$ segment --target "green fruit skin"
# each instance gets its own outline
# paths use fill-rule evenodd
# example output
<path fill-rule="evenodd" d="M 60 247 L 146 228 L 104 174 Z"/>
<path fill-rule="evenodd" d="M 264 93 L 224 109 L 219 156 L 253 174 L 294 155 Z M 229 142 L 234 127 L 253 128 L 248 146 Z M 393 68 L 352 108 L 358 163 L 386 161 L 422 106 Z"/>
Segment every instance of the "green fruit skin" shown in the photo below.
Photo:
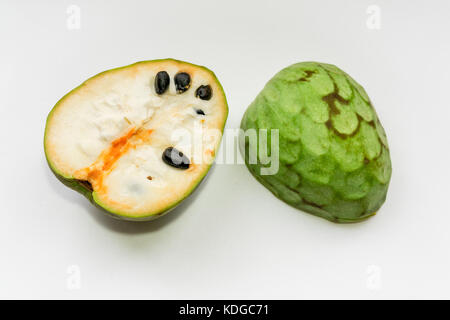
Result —
<path fill-rule="evenodd" d="M 248 108 L 243 117 L 241 124 L 241 130 L 256 129 L 279 129 L 279 171 L 273 175 L 261 175 L 260 170 L 263 166 L 258 156 L 257 163 L 249 163 L 249 138 L 241 134 L 240 140 L 241 152 L 252 175 L 280 199 L 296 208 L 337 223 L 348 223 L 362 221 L 375 214 L 385 201 L 392 171 L 388 144 L 385 132 L 365 90 L 347 74 L 333 65 L 314 62 L 302 62 L 290 66 L 282 70 L 271 79 Z"/>
<path fill-rule="evenodd" d="M 49 167 L 58 180 L 68 187 L 76 191 L 84 196 L 96 207 L 108 215 L 119 220 L 134 221 L 134 222 L 145 221 L 151 221 L 164 215 L 171 211 L 190 195 L 191 195 L 203 180 L 210 169 L 212 164 L 204 172 L 195 183 L 193 188 L 185 193 L 178 201 L 171 204 L 160 212 L 153 214 L 144 215 L 139 217 L 130 216 L 123 212 L 115 211 L 98 201 L 93 190 L 89 189 L 83 182 L 71 177 L 66 177 L 56 169 L 47 155 L 47 152 L 45 148 L 45 142 L 48 123 L 51 116 L 54 111 L 65 98 L 83 86 L 90 80 L 95 78 L 103 74 L 116 70 L 130 67 L 137 64 L 152 62 L 161 62 L 169 60 L 176 61 L 203 69 L 210 73 L 216 81 L 224 98 L 226 110 L 225 121 L 227 120 L 228 114 L 228 105 L 223 87 L 213 72 L 207 68 L 203 66 L 193 64 L 183 61 L 170 58 L 165 59 L 151 60 L 137 62 L 133 64 L 105 71 L 94 76 L 84 82 L 61 98 L 51 110 L 47 118 L 44 136 L 44 150 L 47 163 Z M 224 122 L 221 132 L 223 132 L 226 123 Z"/>

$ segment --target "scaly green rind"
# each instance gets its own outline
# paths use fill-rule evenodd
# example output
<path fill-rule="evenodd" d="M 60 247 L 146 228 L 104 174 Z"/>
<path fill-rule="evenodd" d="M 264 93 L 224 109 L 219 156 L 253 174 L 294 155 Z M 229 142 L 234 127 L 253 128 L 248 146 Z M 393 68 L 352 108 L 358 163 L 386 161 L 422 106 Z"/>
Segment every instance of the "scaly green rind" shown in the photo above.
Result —
<path fill-rule="evenodd" d="M 84 196 L 95 206 L 107 214 L 113 217 L 121 220 L 136 221 L 149 221 L 162 216 L 172 210 L 186 198 L 193 193 L 209 171 L 211 167 L 212 163 L 207 167 L 201 176 L 195 182 L 193 188 L 189 190 L 177 201 L 171 204 L 159 212 L 154 214 L 143 215 L 139 217 L 130 216 L 123 212 L 120 212 L 108 207 L 99 201 L 95 193 L 87 188 L 83 182 L 71 177 L 66 176 L 57 170 L 47 155 L 46 144 L 45 142 L 47 133 L 48 124 L 54 112 L 68 96 L 82 87 L 91 80 L 105 74 L 106 73 L 130 67 L 137 64 L 162 62 L 165 61 L 175 61 L 200 68 L 211 74 L 218 85 L 223 96 L 225 103 L 226 112 L 225 117 L 225 121 L 220 131 L 223 132 L 228 114 L 228 105 L 223 87 L 217 78 L 214 72 L 205 67 L 170 58 L 166 59 L 162 59 L 142 61 L 129 65 L 108 70 L 100 73 L 90 78 L 61 98 L 52 109 L 47 117 L 44 136 L 44 151 L 47 162 L 51 170 L 62 183 L 68 187 L 80 193 Z"/>
<path fill-rule="evenodd" d="M 328 64 L 313 62 L 305 62 L 295 64 L 282 70 L 272 78 L 248 108 L 241 122 L 241 129 L 279 129 L 279 149 L 280 169 L 276 175 L 261 175 L 260 170 L 263 166 L 259 160 L 256 164 L 249 163 L 249 140 L 241 141 L 241 150 L 244 154 L 246 164 L 252 174 L 277 197 L 294 207 L 334 222 L 345 223 L 362 221 L 375 214 L 385 201 L 391 174 L 391 163 L 386 135 L 368 96 L 363 88 L 347 74 L 335 66 Z"/>

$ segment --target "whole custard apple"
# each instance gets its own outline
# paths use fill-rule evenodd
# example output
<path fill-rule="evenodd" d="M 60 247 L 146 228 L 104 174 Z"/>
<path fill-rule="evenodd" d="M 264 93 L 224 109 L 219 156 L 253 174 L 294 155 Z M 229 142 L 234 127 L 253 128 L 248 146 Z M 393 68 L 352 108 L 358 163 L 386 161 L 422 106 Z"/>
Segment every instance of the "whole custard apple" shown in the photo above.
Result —
<path fill-rule="evenodd" d="M 251 173 L 276 196 L 290 205 L 304 211 L 338 223 L 359 222 L 375 214 L 385 201 L 391 174 L 391 163 L 388 144 L 385 132 L 366 92 L 355 80 L 334 65 L 314 62 L 302 62 L 290 66 L 282 70 L 271 79 L 248 108 L 241 122 L 243 133 L 240 137 L 241 152 Z M 278 154 L 270 154 L 271 158 L 279 161 L 278 171 L 267 175 L 263 170 L 269 165 L 260 156 L 261 149 L 268 150 L 269 155 L 275 143 Z M 250 129 L 257 132 L 266 131 L 268 138 L 263 140 L 258 133 L 256 140 L 256 148 L 252 148 Z M 278 130 L 278 139 L 274 139 L 273 129 Z M 258 151 L 252 160 L 251 153 L 253 149 Z"/>

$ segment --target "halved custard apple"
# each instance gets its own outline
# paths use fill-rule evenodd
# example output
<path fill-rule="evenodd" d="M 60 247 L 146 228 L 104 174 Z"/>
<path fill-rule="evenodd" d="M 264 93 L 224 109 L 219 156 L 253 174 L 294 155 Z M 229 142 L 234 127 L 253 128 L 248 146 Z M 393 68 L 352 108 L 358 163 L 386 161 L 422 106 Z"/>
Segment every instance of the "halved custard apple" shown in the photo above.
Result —
<path fill-rule="evenodd" d="M 116 217 L 128 220 L 149 220 L 160 216 L 178 204 L 192 192 L 209 170 L 219 146 L 228 111 L 227 103 L 223 89 L 213 72 L 204 67 L 171 59 L 139 62 L 128 66 L 103 72 L 89 79 L 61 99 L 49 114 L 46 125 L 44 141 L 45 154 L 50 168 L 63 183 L 86 196 L 91 202 Z"/>

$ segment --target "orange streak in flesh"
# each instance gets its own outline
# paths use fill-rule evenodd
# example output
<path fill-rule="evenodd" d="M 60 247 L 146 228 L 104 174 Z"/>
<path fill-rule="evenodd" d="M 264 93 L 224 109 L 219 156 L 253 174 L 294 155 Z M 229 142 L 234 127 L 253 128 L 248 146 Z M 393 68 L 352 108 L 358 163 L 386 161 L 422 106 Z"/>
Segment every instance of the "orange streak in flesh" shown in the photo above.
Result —
<path fill-rule="evenodd" d="M 148 129 L 146 130 L 133 128 L 123 136 L 112 141 L 110 147 L 103 151 L 94 163 L 90 166 L 79 171 L 86 173 L 87 179 L 92 185 L 95 191 L 102 193 L 106 192 L 106 186 L 103 185 L 103 179 L 113 168 L 115 163 L 131 148 L 135 148 L 143 143 L 148 142 L 148 138 L 153 131 L 154 130 Z"/>

